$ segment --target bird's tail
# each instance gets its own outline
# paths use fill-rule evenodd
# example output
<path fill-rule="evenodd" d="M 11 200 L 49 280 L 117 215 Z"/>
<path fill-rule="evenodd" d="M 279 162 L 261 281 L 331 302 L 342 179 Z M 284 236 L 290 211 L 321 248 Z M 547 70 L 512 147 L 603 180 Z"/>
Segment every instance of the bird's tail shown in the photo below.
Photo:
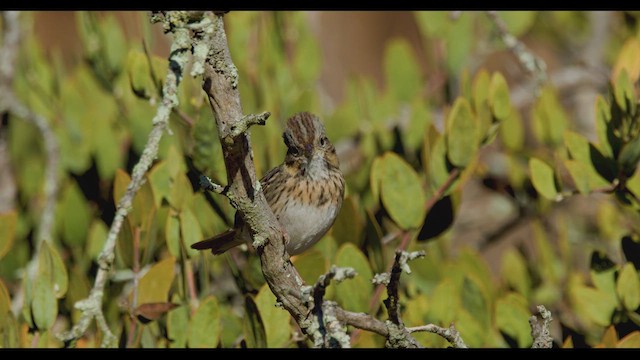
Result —
<path fill-rule="evenodd" d="M 231 229 L 227 231 L 217 235 L 211 238 L 200 241 L 191 245 L 191 248 L 201 250 L 211 249 L 212 253 L 216 255 L 221 254 L 234 247 L 242 244 L 242 241 L 236 239 L 236 229 Z"/>

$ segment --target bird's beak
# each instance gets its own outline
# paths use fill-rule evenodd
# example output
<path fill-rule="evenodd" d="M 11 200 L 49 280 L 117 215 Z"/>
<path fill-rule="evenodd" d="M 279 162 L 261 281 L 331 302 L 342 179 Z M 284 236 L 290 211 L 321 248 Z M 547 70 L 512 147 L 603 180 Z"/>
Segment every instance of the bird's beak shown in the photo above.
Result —
<path fill-rule="evenodd" d="M 313 156 L 313 145 L 311 144 L 306 144 L 304 149 L 304 153 L 308 160 L 311 160 Z"/>

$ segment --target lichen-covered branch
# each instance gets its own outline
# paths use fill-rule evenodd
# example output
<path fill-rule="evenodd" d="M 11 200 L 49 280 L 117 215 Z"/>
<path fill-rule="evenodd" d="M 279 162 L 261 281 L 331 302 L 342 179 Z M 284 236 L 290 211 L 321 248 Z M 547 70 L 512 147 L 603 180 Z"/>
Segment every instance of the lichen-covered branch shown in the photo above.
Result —
<path fill-rule="evenodd" d="M 532 315 L 529 320 L 533 342 L 532 348 L 552 348 L 553 342 L 549 329 L 550 323 L 553 319 L 552 318 L 551 312 L 546 309 L 543 305 L 538 305 L 537 308 L 538 311 L 542 320 L 538 319 L 538 315 Z"/>
<path fill-rule="evenodd" d="M 308 297 L 312 300 L 313 307 L 312 314 L 317 318 L 312 327 L 313 332 L 318 332 L 318 334 L 313 336 L 315 348 L 350 348 L 350 338 L 346 332 L 346 326 L 338 319 L 336 311 L 337 303 L 323 300 L 327 288 L 332 280 L 340 282 L 353 277 L 357 274 L 353 268 L 331 266 L 329 272 L 320 276 L 314 287 L 303 287 L 303 296 Z"/>
<path fill-rule="evenodd" d="M 110 330 L 102 313 L 102 299 L 105 285 L 115 257 L 115 246 L 117 237 L 124 221 L 131 208 L 134 196 L 144 181 L 143 177 L 157 157 L 158 147 L 163 134 L 168 128 L 168 122 L 172 109 L 178 105 L 178 87 L 191 50 L 192 35 L 186 24 L 184 12 L 176 11 L 163 18 L 164 24 L 174 35 L 168 62 L 169 66 L 163 88 L 163 96 L 152 122 L 153 126 L 142 154 L 137 164 L 133 168 L 131 181 L 128 186 L 125 193 L 118 203 L 117 210 L 104 246 L 98 260 L 99 268 L 92 290 L 87 298 L 76 303 L 75 307 L 82 311 L 82 316 L 76 325 L 70 330 L 59 334 L 59 338 L 67 343 L 74 341 L 82 336 L 94 317 L 104 334 L 102 346 L 107 347 L 115 346 L 116 338 Z"/>
<path fill-rule="evenodd" d="M 536 55 L 523 43 L 510 33 L 505 23 L 496 11 L 487 11 L 487 15 L 493 22 L 498 30 L 499 33 L 502 40 L 509 50 L 515 55 L 518 60 L 527 71 L 532 74 L 538 86 L 542 85 L 547 80 L 546 67 L 546 63 L 541 58 Z"/>
<path fill-rule="evenodd" d="M 448 341 L 454 348 L 468 348 L 458 332 L 455 328 L 452 322 L 449 328 L 445 328 L 432 324 L 414 327 L 406 328 L 410 333 L 422 331 L 433 333 L 438 335 L 442 337 Z"/>
<path fill-rule="evenodd" d="M 260 114 L 251 114 L 244 117 L 239 121 L 231 126 L 231 130 L 230 134 L 232 138 L 234 138 L 246 132 L 251 126 L 256 125 L 264 125 L 269 116 L 271 115 L 270 112 L 264 112 Z"/>

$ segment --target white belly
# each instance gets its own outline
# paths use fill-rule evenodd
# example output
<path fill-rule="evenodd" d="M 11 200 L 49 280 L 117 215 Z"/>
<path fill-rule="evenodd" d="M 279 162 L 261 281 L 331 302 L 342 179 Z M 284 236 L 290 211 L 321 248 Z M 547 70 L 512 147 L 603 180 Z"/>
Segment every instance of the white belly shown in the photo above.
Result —
<path fill-rule="evenodd" d="M 339 210 L 337 204 L 327 203 L 322 207 L 303 205 L 294 202 L 290 202 L 280 215 L 279 220 L 289 235 L 289 242 L 287 248 L 288 253 L 291 255 L 299 254 L 314 245 L 329 229 L 332 225 L 336 217 Z"/>

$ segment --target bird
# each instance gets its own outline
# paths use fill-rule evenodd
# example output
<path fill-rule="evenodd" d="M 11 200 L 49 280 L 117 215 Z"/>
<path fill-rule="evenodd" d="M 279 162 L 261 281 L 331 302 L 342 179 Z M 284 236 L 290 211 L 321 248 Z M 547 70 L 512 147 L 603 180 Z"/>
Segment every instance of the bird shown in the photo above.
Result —
<path fill-rule="evenodd" d="M 283 135 L 283 139 L 287 149 L 283 163 L 267 172 L 260 181 L 266 201 L 288 236 L 287 251 L 290 255 L 297 255 L 310 248 L 324 236 L 334 223 L 341 208 L 345 190 L 345 180 L 340 169 L 338 157 L 334 146 L 326 135 L 326 129 L 318 116 L 308 112 L 300 112 L 293 115 L 287 120 Z M 192 244 L 191 248 L 199 250 L 211 249 L 213 254 L 219 255 L 234 247 L 251 241 L 250 230 L 237 211 L 233 228 L 211 238 Z"/>

